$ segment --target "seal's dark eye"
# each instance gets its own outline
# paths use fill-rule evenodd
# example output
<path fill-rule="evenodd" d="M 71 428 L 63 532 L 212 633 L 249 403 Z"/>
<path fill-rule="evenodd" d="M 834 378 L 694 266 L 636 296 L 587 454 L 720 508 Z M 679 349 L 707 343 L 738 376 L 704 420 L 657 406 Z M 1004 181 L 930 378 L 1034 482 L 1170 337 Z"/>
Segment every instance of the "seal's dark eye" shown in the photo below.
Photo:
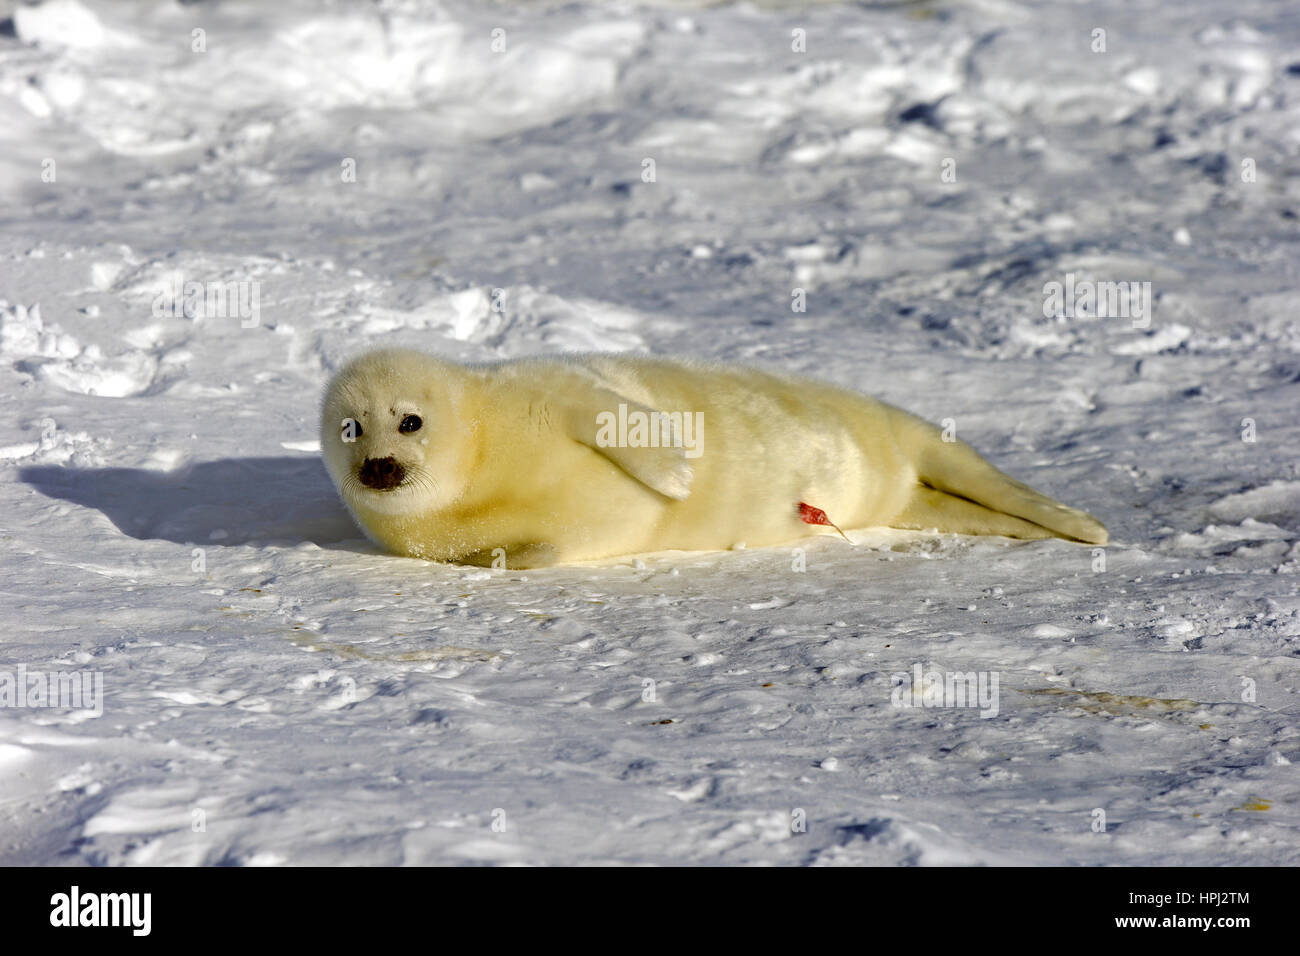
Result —
<path fill-rule="evenodd" d="M 407 415 L 402 420 L 399 426 L 399 433 L 412 433 L 419 430 L 422 426 L 422 419 L 416 415 Z"/>
<path fill-rule="evenodd" d="M 353 442 L 362 436 L 363 432 L 362 426 L 360 422 L 354 419 L 343 419 L 341 430 L 341 437 L 344 442 Z"/>

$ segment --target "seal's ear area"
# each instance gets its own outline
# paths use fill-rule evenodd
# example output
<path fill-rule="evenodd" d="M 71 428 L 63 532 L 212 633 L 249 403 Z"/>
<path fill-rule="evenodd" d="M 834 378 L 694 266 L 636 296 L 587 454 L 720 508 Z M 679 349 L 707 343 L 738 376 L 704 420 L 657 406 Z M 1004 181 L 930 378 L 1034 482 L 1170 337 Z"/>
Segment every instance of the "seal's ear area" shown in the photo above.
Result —
<path fill-rule="evenodd" d="M 627 438 L 626 431 L 620 437 L 618 420 L 650 423 L 640 432 L 648 440 L 650 428 L 659 428 L 660 413 L 642 404 L 603 387 L 586 388 L 563 401 L 559 426 L 568 436 L 607 458 L 630 476 L 656 492 L 674 500 L 685 500 L 690 494 L 693 472 L 680 436 L 675 434 L 666 442 L 660 434 L 655 447 L 648 447 L 644 441 L 635 446 L 622 440 Z"/>

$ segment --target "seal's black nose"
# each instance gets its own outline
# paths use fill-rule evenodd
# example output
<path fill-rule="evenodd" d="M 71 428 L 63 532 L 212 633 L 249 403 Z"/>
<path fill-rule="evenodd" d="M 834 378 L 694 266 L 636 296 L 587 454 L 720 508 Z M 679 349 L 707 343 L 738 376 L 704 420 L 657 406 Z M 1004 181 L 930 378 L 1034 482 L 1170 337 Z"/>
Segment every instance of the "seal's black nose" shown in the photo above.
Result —
<path fill-rule="evenodd" d="M 405 473 L 404 468 L 392 456 L 378 459 L 366 458 L 357 476 L 362 484 L 369 488 L 376 490 L 390 490 L 401 484 Z"/>

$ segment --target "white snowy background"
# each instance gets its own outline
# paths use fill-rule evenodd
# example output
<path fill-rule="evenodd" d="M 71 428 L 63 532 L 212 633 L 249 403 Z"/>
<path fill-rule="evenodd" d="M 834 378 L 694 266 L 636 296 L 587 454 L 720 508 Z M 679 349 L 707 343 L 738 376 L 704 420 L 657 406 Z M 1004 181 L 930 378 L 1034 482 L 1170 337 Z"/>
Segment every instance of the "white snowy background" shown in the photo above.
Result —
<path fill-rule="evenodd" d="M 0 862 L 19 864 L 1271 864 L 1300 862 L 1300 318 L 1300 6 L 1258 0 L 756 4 L 477 2 L 51 2 L 0 6 L 0 670 L 102 672 L 104 716 L 63 708 L 0 708 Z M 317 455 L 317 398 L 332 369 L 360 349 L 396 343 L 470 360 L 573 349 L 640 350 L 746 362 L 820 375 L 955 427 L 999 467 L 1107 523 L 1108 548 L 878 531 L 812 541 L 801 573 L 790 549 L 664 555 L 529 572 L 468 569 L 382 555 L 363 540 L 336 500 Z M 1092 281 L 1150 281 L 1155 302 L 1149 329 L 1120 318 L 1045 318 L 1043 287 L 1070 274 Z M 890 676 L 915 666 L 1000 674 L 1000 711 L 893 708 Z M 260 324 L 244 329 L 237 315 L 154 315 L 175 281 L 259 283 Z"/>

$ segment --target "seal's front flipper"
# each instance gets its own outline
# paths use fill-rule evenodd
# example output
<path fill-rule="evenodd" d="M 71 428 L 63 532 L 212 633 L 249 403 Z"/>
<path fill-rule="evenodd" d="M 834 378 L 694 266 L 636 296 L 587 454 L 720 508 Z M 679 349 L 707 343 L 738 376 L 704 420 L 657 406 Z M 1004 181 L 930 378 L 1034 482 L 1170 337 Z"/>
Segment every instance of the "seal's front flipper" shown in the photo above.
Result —
<path fill-rule="evenodd" d="M 681 416 L 662 413 L 608 389 L 598 387 L 589 389 L 565 403 L 561 419 L 563 428 L 570 437 L 600 453 L 633 478 L 660 494 L 675 500 L 684 500 L 689 496 L 693 473 L 681 431 Z"/>
<path fill-rule="evenodd" d="M 533 542 L 489 549 L 483 549 L 457 557 L 456 562 L 461 564 L 510 570 L 547 567 L 559 563 L 559 551 L 554 545 L 543 542 Z"/>

